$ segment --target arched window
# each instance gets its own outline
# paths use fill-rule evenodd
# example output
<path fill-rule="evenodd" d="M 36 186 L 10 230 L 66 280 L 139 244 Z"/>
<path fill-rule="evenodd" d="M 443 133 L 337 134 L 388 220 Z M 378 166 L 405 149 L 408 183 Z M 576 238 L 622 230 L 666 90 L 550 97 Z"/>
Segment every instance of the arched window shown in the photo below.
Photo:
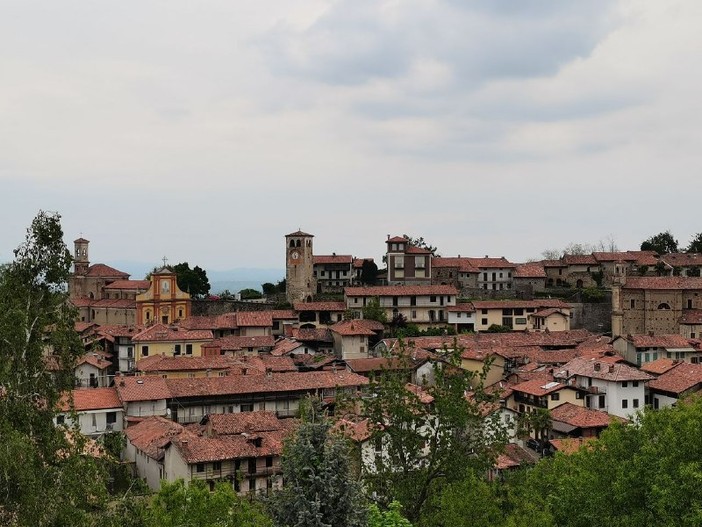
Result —
<path fill-rule="evenodd" d="M 657 309 L 660 310 L 670 310 L 671 308 L 669 304 L 667 303 L 662 303 L 658 305 Z"/>
<path fill-rule="evenodd" d="M 291 238 L 289 246 L 292 247 L 296 246 L 295 245 L 295 241 L 292 239 Z"/>
<path fill-rule="evenodd" d="M 299 240 L 296 240 L 296 247 L 301 247 L 301 240 L 297 239 Z"/>

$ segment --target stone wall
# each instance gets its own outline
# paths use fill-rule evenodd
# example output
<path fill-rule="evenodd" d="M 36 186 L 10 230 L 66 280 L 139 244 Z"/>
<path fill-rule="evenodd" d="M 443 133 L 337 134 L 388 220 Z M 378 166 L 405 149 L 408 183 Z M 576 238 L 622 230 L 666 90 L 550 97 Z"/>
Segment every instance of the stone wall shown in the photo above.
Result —
<path fill-rule="evenodd" d="M 580 302 L 571 304 L 573 316 L 571 320 L 571 329 L 586 329 L 594 333 L 609 333 L 611 329 L 612 306 L 611 299 L 611 295 L 607 293 L 606 298 L 602 302 L 592 303 L 584 303 Z"/>
<path fill-rule="evenodd" d="M 276 309 L 277 304 L 268 302 L 252 302 L 229 300 L 194 300 L 192 302 L 192 310 L 191 312 L 193 316 L 205 316 L 216 315 L 236 311 L 262 311 Z"/>

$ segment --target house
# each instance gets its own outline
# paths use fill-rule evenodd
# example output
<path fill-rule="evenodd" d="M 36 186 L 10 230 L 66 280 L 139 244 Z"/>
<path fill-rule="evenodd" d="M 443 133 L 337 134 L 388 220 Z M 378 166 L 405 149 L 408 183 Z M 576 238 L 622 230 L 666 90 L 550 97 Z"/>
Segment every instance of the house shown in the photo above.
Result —
<path fill-rule="evenodd" d="M 120 376 L 115 379 L 115 388 L 124 409 L 124 417 L 126 424 L 137 422 L 146 417 L 154 416 L 171 417 L 171 413 L 167 406 L 167 402 L 170 398 L 171 394 L 165 379 L 160 376 L 146 376 L 142 377 L 128 376 Z"/>
<path fill-rule="evenodd" d="M 287 356 L 310 355 L 314 355 L 317 353 L 315 348 L 291 338 L 281 338 L 276 341 L 274 346 L 270 353 L 272 356 Z"/>
<path fill-rule="evenodd" d="M 496 291 L 511 290 L 513 287 L 513 275 L 516 265 L 508 261 L 503 257 L 490 257 L 487 255 L 483 258 L 469 258 L 468 260 L 473 267 L 478 269 L 477 288 L 485 290 Z"/>
<path fill-rule="evenodd" d="M 142 326 L 106 325 L 101 325 L 97 330 L 98 334 L 108 342 L 113 354 L 117 354 L 117 371 L 124 372 L 133 372 L 136 360 L 132 338 L 133 336 L 138 334 L 146 328 Z"/>
<path fill-rule="evenodd" d="M 702 277 L 652 276 L 638 277 L 621 275 L 612 286 L 612 336 L 644 334 L 670 334 L 681 333 L 680 322 L 687 310 L 702 309 Z"/>
<path fill-rule="evenodd" d="M 275 338 L 271 335 L 247 336 L 230 335 L 222 337 L 202 345 L 202 354 L 210 356 L 215 355 L 225 355 L 234 356 L 253 355 L 255 356 L 261 353 L 267 353 L 271 351 L 275 345 Z"/>
<path fill-rule="evenodd" d="M 207 355 L 201 357 L 185 356 L 181 355 L 177 356 L 154 355 L 141 359 L 136 367 L 136 375 L 156 375 L 166 378 L 188 378 L 218 376 L 227 376 L 232 368 L 237 368 L 242 363 L 231 357 L 218 355 L 211 356 Z"/>
<path fill-rule="evenodd" d="M 279 420 L 275 415 L 268 412 L 252 412 L 245 414 L 207 415 L 196 425 L 185 427 L 158 417 L 150 418 L 128 429 L 126 433 L 129 440 L 127 451 L 128 459 L 135 461 L 138 475 L 144 477 L 152 490 L 159 490 L 161 480 L 172 481 L 182 479 L 187 483 L 196 480 L 206 481 L 211 490 L 217 481 L 228 481 L 238 493 L 266 492 L 282 487 L 282 472 L 280 462 L 284 440 L 293 430 L 295 423 L 290 420 Z"/>
<path fill-rule="evenodd" d="M 676 276 L 699 277 L 702 270 L 702 254 L 698 253 L 668 253 L 660 256 L 660 260 L 665 266 L 666 271 L 671 275 Z"/>
<path fill-rule="evenodd" d="M 458 292 L 453 286 L 414 286 L 397 286 L 351 287 L 345 289 L 346 308 L 352 312 L 356 318 L 363 318 L 363 308 L 376 299 L 378 300 L 380 307 L 384 309 L 388 320 L 391 320 L 401 314 L 408 323 L 415 324 L 422 328 L 448 324 L 447 309 L 456 305 L 456 299 Z"/>
<path fill-rule="evenodd" d="M 427 286 L 431 284 L 432 272 L 432 255 L 429 250 L 411 245 L 408 239 L 404 237 L 392 237 L 388 236 L 386 243 L 387 247 L 386 252 L 386 257 L 388 273 L 387 279 L 388 285 L 420 285 Z"/>
<path fill-rule="evenodd" d="M 600 433 L 615 419 L 624 420 L 611 416 L 606 412 L 592 409 L 566 402 L 550 410 L 551 424 L 552 435 L 557 438 L 564 438 L 599 437 Z"/>
<path fill-rule="evenodd" d="M 203 345 L 212 341 L 214 337 L 211 330 L 189 330 L 173 325 L 168 325 L 157 323 L 132 336 L 132 341 L 136 349 L 135 362 L 151 355 L 160 355 L 177 356 L 181 355 L 194 356 L 202 356 L 202 349 Z"/>
<path fill-rule="evenodd" d="M 702 309 L 685 309 L 679 321 L 679 330 L 681 335 L 690 339 L 700 339 L 702 336 Z"/>
<path fill-rule="evenodd" d="M 231 336 L 269 336 L 273 334 L 273 312 L 269 311 L 239 311 L 210 316 L 192 316 L 182 321 L 178 324 L 180 328 L 191 330 L 210 330 L 215 338 L 221 338 Z"/>
<path fill-rule="evenodd" d="M 272 320 L 272 335 L 276 337 L 284 336 L 286 333 L 286 327 L 291 327 L 298 324 L 298 314 L 294 310 L 291 309 L 287 310 L 271 310 L 267 312 L 271 314 Z"/>
<path fill-rule="evenodd" d="M 665 407 L 674 406 L 678 401 L 702 390 L 702 364 L 691 364 L 683 362 L 677 362 L 669 369 L 648 383 L 649 399 L 653 408 L 656 409 Z"/>
<path fill-rule="evenodd" d="M 615 337 L 612 343 L 615 349 L 628 361 L 639 366 L 648 362 L 663 358 L 669 358 L 691 363 L 698 363 L 702 358 L 702 352 L 691 344 L 690 340 L 680 334 L 659 334 L 651 333 L 647 335 L 628 335 Z"/>
<path fill-rule="evenodd" d="M 181 291 L 177 283 L 177 275 L 165 266 L 152 273 L 150 285 L 148 290 L 136 296 L 136 319 L 138 324 L 146 325 L 155 323 L 170 324 L 185 319 L 191 315 L 191 301 L 189 293 Z"/>
<path fill-rule="evenodd" d="M 92 388 L 103 387 L 108 387 L 111 382 L 112 373 L 112 366 L 111 355 L 104 352 L 96 351 L 85 354 L 77 360 L 74 372 L 75 377 L 76 387 L 88 387 Z"/>
<path fill-rule="evenodd" d="M 537 262 L 532 263 L 516 264 L 513 274 L 513 282 L 515 292 L 519 298 L 532 298 L 535 292 L 542 292 L 546 290 L 547 275 L 543 265 Z"/>
<path fill-rule="evenodd" d="M 475 309 L 476 331 L 487 331 L 492 325 L 505 326 L 517 331 L 529 330 L 534 331 L 543 331 L 547 328 L 551 331 L 568 331 L 570 327 L 570 319 L 571 309 L 570 305 L 558 299 L 546 299 L 533 300 L 478 301 L 471 302 Z"/>
<path fill-rule="evenodd" d="M 350 255 L 338 255 L 334 253 L 331 255 L 313 255 L 313 276 L 316 280 L 318 293 L 341 293 L 344 287 L 350 286 L 354 277 L 353 266 L 354 258 Z"/>
<path fill-rule="evenodd" d="M 342 320 L 346 309 L 346 304 L 343 302 L 297 302 L 293 306 L 299 317 L 299 322 L 302 327 L 314 327 L 317 325 L 330 325 Z"/>
<path fill-rule="evenodd" d="M 334 341 L 334 353 L 336 357 L 343 359 L 352 359 L 365 358 L 369 357 L 369 352 L 371 348 L 379 339 L 384 329 L 384 325 L 374 320 L 355 319 L 357 320 L 346 320 L 338 322 L 329 328 L 331 331 Z"/>
<path fill-rule="evenodd" d="M 505 473 L 517 470 L 526 466 L 535 464 L 540 460 L 540 456 L 532 450 L 523 447 L 515 443 L 508 443 L 505 447 L 504 452 L 498 455 L 493 467 L 488 473 L 488 481 L 494 481 L 504 478 Z"/>
<path fill-rule="evenodd" d="M 58 425 L 72 425 L 70 410 L 75 410 L 78 420 L 77 424 L 80 431 L 83 435 L 91 437 L 98 437 L 107 432 L 123 430 L 123 416 L 124 412 L 123 405 L 114 387 L 107 388 L 76 389 L 62 397 L 54 421 Z"/>
<path fill-rule="evenodd" d="M 451 285 L 455 287 L 459 290 L 476 290 L 478 287 L 478 275 L 479 271 L 471 262 L 469 258 L 459 257 L 446 257 L 434 256 L 431 261 L 432 284 L 439 285 Z"/>
<path fill-rule="evenodd" d="M 588 408 L 597 409 L 620 417 L 627 418 L 642 408 L 645 403 L 645 382 L 654 378 L 649 374 L 641 371 L 623 362 L 604 362 L 598 359 L 589 359 L 582 357 L 577 357 L 570 361 L 553 373 L 555 379 L 581 390 L 587 391 L 586 404 Z"/>
<path fill-rule="evenodd" d="M 551 410 L 564 403 L 568 403 L 578 406 L 584 406 L 584 395 L 582 390 L 570 385 L 556 381 L 548 381 L 542 378 L 538 378 L 517 384 L 511 387 L 512 394 L 507 399 L 507 406 L 520 413 L 520 414 L 532 412 L 538 409 L 546 409 Z"/>
<path fill-rule="evenodd" d="M 476 310 L 472 303 L 467 302 L 465 303 L 460 303 L 454 306 L 447 308 L 448 319 L 447 321 L 449 325 L 453 326 L 455 332 L 458 333 L 475 331 L 476 319 Z"/>

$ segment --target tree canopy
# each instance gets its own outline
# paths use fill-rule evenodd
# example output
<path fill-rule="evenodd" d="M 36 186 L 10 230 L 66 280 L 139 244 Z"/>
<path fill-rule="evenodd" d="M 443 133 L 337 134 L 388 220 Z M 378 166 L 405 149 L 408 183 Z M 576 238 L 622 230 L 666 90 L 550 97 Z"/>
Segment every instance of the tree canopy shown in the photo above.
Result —
<path fill-rule="evenodd" d="M 690 241 L 684 252 L 691 253 L 702 253 L 702 232 L 701 232 L 694 235 Z"/>
<path fill-rule="evenodd" d="M 183 291 L 187 292 L 193 297 L 203 297 L 209 294 L 210 290 L 210 284 L 205 270 L 196 265 L 192 270 L 187 262 L 183 262 L 173 266 L 172 269 L 176 274 L 178 287 Z"/>
<path fill-rule="evenodd" d="M 368 285 L 374 285 L 377 283 L 378 267 L 372 259 L 364 259 L 362 266 L 360 278 L 361 283 Z"/>
<path fill-rule="evenodd" d="M 92 457 L 83 455 L 84 440 L 77 431 L 55 426 L 53 421 L 60 395 L 73 387 L 73 365 L 84 349 L 74 328 L 75 312 L 69 305 L 65 286 L 70 273 L 71 257 L 64 243 L 59 214 L 40 211 L 28 229 L 25 241 L 15 252 L 15 260 L 0 270 L 0 418 L 0 436 L 2 443 L 0 450 L 0 524 L 27 526 L 62 525 L 83 525 L 88 523 L 91 511 L 103 504 L 106 497 L 105 475 L 101 467 Z"/>
<path fill-rule="evenodd" d="M 640 247 L 641 250 L 654 251 L 660 255 L 679 252 L 678 242 L 669 230 L 656 234 L 643 241 Z"/>
<path fill-rule="evenodd" d="M 407 239 L 410 245 L 420 248 L 424 249 L 430 252 L 432 255 L 437 256 L 437 247 L 431 245 L 422 237 L 413 237 L 403 233 L 403 237 Z"/>

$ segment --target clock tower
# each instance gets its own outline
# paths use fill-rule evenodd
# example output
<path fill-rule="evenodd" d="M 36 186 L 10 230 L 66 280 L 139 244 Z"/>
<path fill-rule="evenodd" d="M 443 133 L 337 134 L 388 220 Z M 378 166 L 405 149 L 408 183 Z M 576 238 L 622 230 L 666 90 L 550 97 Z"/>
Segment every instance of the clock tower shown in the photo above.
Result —
<path fill-rule="evenodd" d="M 293 303 L 298 302 L 311 301 L 316 291 L 316 281 L 313 274 L 313 245 L 312 241 L 314 236 L 300 231 L 285 235 L 286 243 L 286 295 L 288 302 Z"/>

